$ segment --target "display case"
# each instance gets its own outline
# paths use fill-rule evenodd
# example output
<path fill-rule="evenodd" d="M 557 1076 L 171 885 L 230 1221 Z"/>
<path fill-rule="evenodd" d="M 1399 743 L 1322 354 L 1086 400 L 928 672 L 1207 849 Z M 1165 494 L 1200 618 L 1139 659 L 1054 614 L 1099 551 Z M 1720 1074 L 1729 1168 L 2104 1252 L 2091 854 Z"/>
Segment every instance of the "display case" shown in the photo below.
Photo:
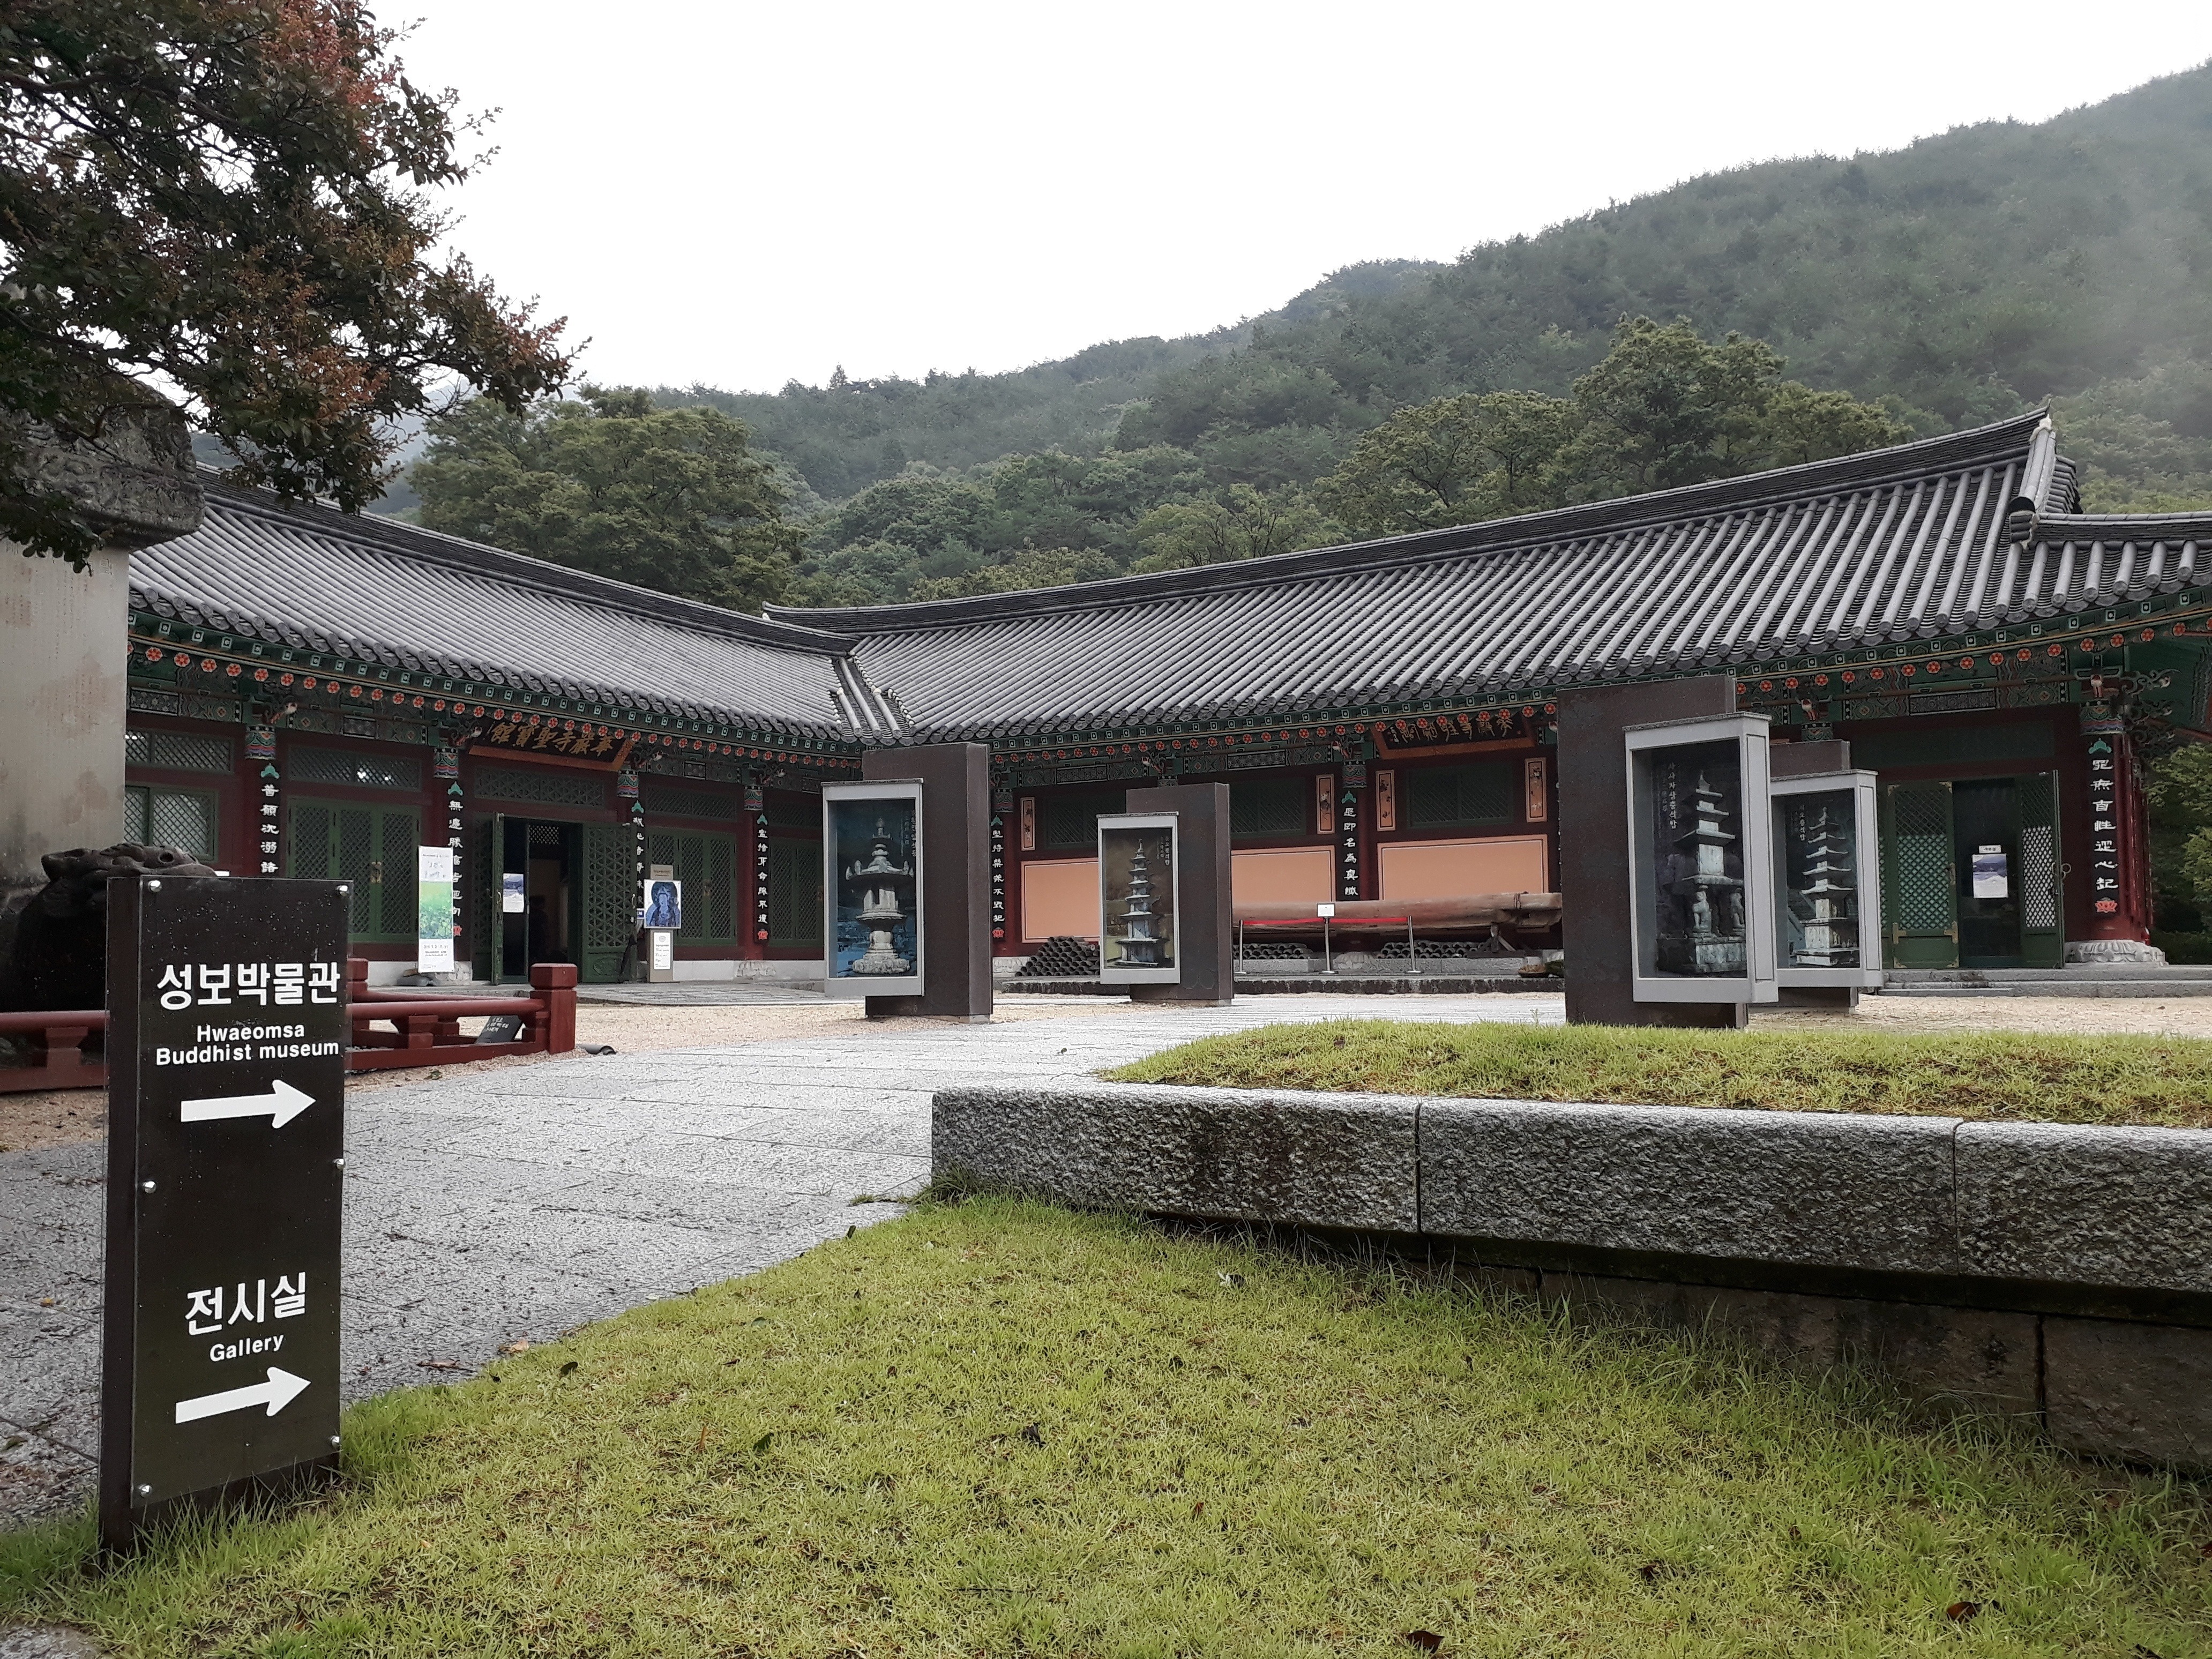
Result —
<path fill-rule="evenodd" d="M 1182 979 L 1177 877 L 1179 866 L 1179 817 L 1170 812 L 1103 815 L 1097 819 L 1100 891 L 1100 978 L 1104 984 L 1176 984 Z"/>
<path fill-rule="evenodd" d="M 1777 780 L 1771 784 L 1778 981 L 1783 986 L 1879 988 L 1882 984 L 1875 775 L 1867 770 L 1844 770 Z"/>
<path fill-rule="evenodd" d="M 925 852 L 921 833 L 922 784 L 918 779 L 826 784 L 823 787 L 826 988 L 830 997 L 917 996 L 922 992 L 926 929 L 921 899 Z"/>
<path fill-rule="evenodd" d="M 1769 811 L 1768 723 L 1763 716 L 1738 714 L 1627 728 L 1626 733 L 1634 1001 L 1771 1003 L 1778 994 Z"/>

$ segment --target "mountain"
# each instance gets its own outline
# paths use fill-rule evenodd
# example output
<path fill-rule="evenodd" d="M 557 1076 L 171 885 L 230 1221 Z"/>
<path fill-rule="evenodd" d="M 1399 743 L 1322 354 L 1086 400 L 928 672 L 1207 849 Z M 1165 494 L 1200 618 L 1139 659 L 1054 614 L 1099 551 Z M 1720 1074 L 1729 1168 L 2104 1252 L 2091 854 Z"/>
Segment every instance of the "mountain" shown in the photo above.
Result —
<path fill-rule="evenodd" d="M 1448 266 L 1383 260 L 1338 272 L 1278 310 L 1213 336 L 1114 342 L 1013 373 L 787 386 L 775 394 L 664 391 L 664 401 L 703 401 L 740 416 L 826 501 L 841 501 L 911 465 L 967 468 L 1005 455 L 1171 445 L 1193 453 L 1217 482 L 1268 485 L 1310 481 L 1338 461 L 1353 439 L 1397 408 L 1449 393 L 1517 387 L 1558 392 L 1601 357 L 1621 316 L 1686 317 L 1710 337 L 1738 330 L 1779 347 L 1796 379 L 1889 402 L 1917 431 L 1934 432 L 1998 418 L 2051 396 L 2075 399 L 2066 435 L 2108 501 L 2197 495 L 2212 465 L 2212 67 L 2207 65 L 2036 125 L 1996 121 L 1959 128 L 1893 152 L 1766 162 L 1706 176 L 1522 237 L 1475 247 Z"/>

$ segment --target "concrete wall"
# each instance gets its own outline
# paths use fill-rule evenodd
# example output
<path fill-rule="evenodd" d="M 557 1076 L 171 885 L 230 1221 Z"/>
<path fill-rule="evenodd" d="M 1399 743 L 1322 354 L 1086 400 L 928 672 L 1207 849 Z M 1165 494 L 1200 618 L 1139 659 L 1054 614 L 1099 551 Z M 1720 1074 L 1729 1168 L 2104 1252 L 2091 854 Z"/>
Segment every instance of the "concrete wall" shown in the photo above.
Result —
<path fill-rule="evenodd" d="M 2212 1471 L 2211 1133 L 1901 1117 L 1160 1087 L 1072 1079 L 1054 1085 L 960 1087 L 935 1096 L 932 1152 L 935 1169 L 1077 1204 L 1365 1235 L 1461 1276 L 1536 1297 L 1610 1309 L 1655 1326 L 1727 1327 L 1780 1359 L 1808 1369 L 1869 1361 L 1922 1396 L 1972 1409 L 2036 1414 L 2059 1443 L 2081 1451 Z"/>
<path fill-rule="evenodd" d="M 33 468 L 42 485 L 67 494 L 108 540 L 82 573 L 52 557 L 26 557 L 15 544 L 0 541 L 0 960 L 12 950 L 15 913 L 46 879 L 39 860 L 48 852 L 107 846 L 121 839 L 130 550 L 190 532 L 200 523 L 200 495 L 185 426 L 176 410 L 156 405 L 117 410 L 98 443 L 33 443 Z"/>
<path fill-rule="evenodd" d="M 39 859 L 46 853 L 82 847 L 104 847 L 121 839 L 129 560 L 125 551 L 101 551 L 83 573 L 57 559 L 24 557 L 14 543 L 0 542 L 0 709 L 6 720 L 6 738 L 0 742 L 0 885 L 11 894 L 44 884 Z"/>

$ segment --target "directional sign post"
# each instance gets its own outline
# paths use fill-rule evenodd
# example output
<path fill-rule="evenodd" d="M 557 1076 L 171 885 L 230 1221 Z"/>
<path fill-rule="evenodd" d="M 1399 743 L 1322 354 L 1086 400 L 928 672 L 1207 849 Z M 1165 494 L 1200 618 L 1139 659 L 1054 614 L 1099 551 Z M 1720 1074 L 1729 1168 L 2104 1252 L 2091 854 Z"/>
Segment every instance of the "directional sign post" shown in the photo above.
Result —
<path fill-rule="evenodd" d="M 103 1544 L 120 1552 L 163 1511 L 332 1465 L 338 1445 L 340 1226 L 344 1138 L 346 887 L 331 882 L 162 877 L 115 880 L 109 887 L 110 1106 L 100 1513 Z"/>

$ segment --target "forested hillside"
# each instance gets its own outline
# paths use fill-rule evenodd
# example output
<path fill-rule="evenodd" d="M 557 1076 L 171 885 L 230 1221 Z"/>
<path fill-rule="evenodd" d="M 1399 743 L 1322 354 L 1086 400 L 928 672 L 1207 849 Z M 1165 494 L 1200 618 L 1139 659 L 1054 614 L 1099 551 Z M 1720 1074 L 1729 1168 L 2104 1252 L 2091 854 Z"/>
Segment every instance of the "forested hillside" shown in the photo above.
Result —
<path fill-rule="evenodd" d="M 2037 126 L 2000 122 L 1957 130 L 1891 154 L 1765 163 L 1704 178 L 1438 265 L 1382 261 L 1340 271 L 1279 311 L 1206 337 L 1121 341 L 1012 374 L 961 373 L 750 393 L 662 389 L 660 405 L 704 405 L 744 421 L 755 447 L 781 462 L 788 511 L 809 525 L 790 596 L 818 603 L 851 603 L 1024 586 L 1210 560 L 1646 487 L 1666 471 L 1591 452 L 1609 441 L 1590 380 L 1625 318 L 1687 319 L 1714 374 L 1730 331 L 1767 343 L 1787 362 L 1787 384 L 1763 368 L 1762 389 L 1694 447 L 1693 468 L 1734 470 L 1999 418 L 2047 398 L 2060 398 L 2065 448 L 2089 464 L 2092 507 L 2212 503 L 2212 68 L 2171 77 Z M 1534 431 L 1546 445 L 1539 483 L 1498 483 L 1501 451 Z M 1439 445 L 1476 470 L 1425 499 L 1415 477 Z M 1624 383 L 1653 391 L 1648 362 Z"/>

